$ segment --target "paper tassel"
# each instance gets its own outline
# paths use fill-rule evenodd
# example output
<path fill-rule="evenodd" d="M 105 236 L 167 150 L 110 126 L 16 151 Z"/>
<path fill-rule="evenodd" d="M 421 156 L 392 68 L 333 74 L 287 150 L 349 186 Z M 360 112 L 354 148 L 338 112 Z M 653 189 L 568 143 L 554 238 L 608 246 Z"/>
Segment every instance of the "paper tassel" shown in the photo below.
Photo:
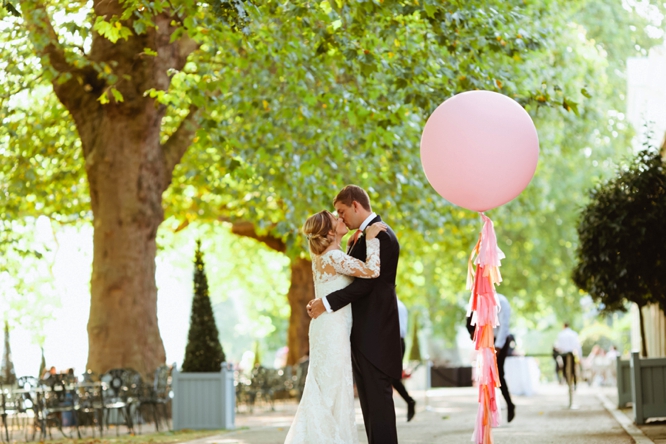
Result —
<path fill-rule="evenodd" d="M 494 286 L 502 281 L 499 269 L 501 260 L 506 256 L 497 246 L 497 240 L 492 221 L 480 212 L 484 224 L 478 241 L 473 250 L 468 263 L 467 287 L 471 292 L 468 313 L 472 318 L 471 322 L 475 327 L 474 340 L 475 348 L 478 352 L 476 378 L 479 391 L 479 404 L 476 422 L 472 440 L 475 444 L 493 444 L 491 427 L 499 426 L 500 414 L 495 394 L 496 388 L 500 386 L 494 343 L 493 328 L 499 325 L 498 312 L 499 305 Z"/>

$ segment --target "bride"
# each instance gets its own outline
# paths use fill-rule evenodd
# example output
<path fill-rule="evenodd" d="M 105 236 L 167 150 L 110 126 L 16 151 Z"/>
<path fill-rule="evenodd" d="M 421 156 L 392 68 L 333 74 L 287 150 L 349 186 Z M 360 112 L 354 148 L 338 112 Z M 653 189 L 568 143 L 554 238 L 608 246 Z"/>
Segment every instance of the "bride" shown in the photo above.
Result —
<path fill-rule="evenodd" d="M 326 313 L 311 322 L 309 333 L 310 348 L 309 367 L 304 390 L 296 415 L 284 444 L 353 444 L 358 443 L 355 415 L 350 337 L 352 322 L 351 303 L 343 308 L 333 313 Z M 367 258 L 365 263 L 346 254 L 340 249 L 340 241 L 348 230 L 341 218 L 337 219 L 329 211 L 321 211 L 307 219 L 302 230 L 308 239 L 311 254 L 316 298 L 320 298 L 349 285 L 354 278 L 377 278 L 380 273 L 379 241 L 375 236 L 388 228 L 382 223 L 377 223 L 368 227 L 365 233 L 367 241 Z"/>

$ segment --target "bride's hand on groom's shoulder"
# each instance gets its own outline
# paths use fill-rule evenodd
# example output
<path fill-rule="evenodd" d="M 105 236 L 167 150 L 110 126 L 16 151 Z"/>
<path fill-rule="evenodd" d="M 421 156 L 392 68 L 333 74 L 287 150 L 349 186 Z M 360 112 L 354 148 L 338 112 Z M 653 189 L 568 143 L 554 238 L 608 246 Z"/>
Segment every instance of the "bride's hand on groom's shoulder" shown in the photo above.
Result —
<path fill-rule="evenodd" d="M 385 223 L 381 222 L 379 222 L 369 226 L 366 230 L 366 238 L 369 240 L 376 238 L 379 233 L 387 231 L 388 227 Z"/>

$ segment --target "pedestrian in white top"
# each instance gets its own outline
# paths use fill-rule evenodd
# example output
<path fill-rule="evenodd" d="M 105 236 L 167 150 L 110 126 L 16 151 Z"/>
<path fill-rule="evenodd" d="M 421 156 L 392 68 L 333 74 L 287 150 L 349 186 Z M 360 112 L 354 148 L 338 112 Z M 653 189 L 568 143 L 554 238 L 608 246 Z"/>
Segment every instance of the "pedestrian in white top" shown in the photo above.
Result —
<path fill-rule="evenodd" d="M 568 323 L 564 323 L 564 328 L 558 335 L 554 348 L 563 357 L 563 367 L 565 378 L 569 387 L 569 409 L 575 409 L 579 408 L 573 405 L 573 394 L 577 386 L 577 382 L 576 357 L 582 358 L 582 350 L 578 334 L 570 328 Z M 571 379 L 566 375 L 570 375 Z"/>
<path fill-rule="evenodd" d="M 572 353 L 577 356 L 578 360 L 582 358 L 582 349 L 578 334 L 570 328 L 568 323 L 564 323 L 564 329 L 558 334 L 555 346 L 556 350 L 561 354 L 564 355 L 568 353 Z"/>

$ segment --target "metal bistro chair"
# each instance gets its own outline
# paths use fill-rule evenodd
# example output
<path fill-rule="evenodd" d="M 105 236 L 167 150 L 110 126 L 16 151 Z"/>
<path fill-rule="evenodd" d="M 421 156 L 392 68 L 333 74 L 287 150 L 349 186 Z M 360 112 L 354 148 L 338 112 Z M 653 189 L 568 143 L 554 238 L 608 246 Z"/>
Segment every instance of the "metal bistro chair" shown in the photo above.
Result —
<path fill-rule="evenodd" d="M 133 376 L 138 373 L 133 370 L 121 369 L 113 369 L 104 374 L 100 377 L 102 384 L 102 398 L 103 414 L 106 413 L 105 421 L 108 431 L 110 423 L 109 424 L 111 411 L 115 411 L 122 416 L 130 434 L 134 433 L 131 411 L 132 403 L 138 399 L 138 393 L 139 388 L 133 380 Z M 116 435 L 119 435 L 118 427 L 116 427 Z"/>
<path fill-rule="evenodd" d="M 256 391 L 252 389 L 251 380 L 245 375 L 239 371 L 236 371 L 235 377 L 236 407 L 236 411 L 240 413 L 240 405 L 245 404 L 249 412 L 252 413 L 255 399 L 256 397 Z"/>
<path fill-rule="evenodd" d="M 269 369 L 259 366 L 253 370 L 252 377 L 251 386 L 260 399 L 268 403 L 272 411 L 274 410 L 274 388 L 271 383 L 274 379 Z"/>
<path fill-rule="evenodd" d="M 10 438 L 8 423 L 9 415 L 17 413 L 13 401 L 11 391 L 10 391 L 12 384 L 6 383 L 4 379 L 0 376 L 0 416 L 2 419 L 2 426 L 4 429 L 4 435 L 1 430 L 0 435 L 2 435 L 2 441 L 11 442 L 11 436 Z"/>
<path fill-rule="evenodd" d="M 70 438 L 70 436 L 64 432 L 63 427 L 64 417 L 68 416 L 75 427 L 77 432 L 78 438 L 82 437 L 79 429 L 78 408 L 78 394 L 76 388 L 76 382 L 75 378 L 57 374 L 51 375 L 41 383 L 49 388 L 44 391 L 43 402 L 43 415 L 47 427 L 49 427 L 49 436 L 51 436 L 50 425 L 54 423 L 63 436 Z"/>
<path fill-rule="evenodd" d="M 42 391 L 40 387 L 40 382 L 38 378 L 27 376 L 17 378 L 17 389 L 14 394 L 15 400 L 17 404 L 17 409 L 18 415 L 22 416 L 26 419 L 25 440 L 27 441 L 28 428 L 27 423 L 30 418 L 30 410 L 33 413 L 32 420 L 33 431 L 31 440 L 34 441 L 38 428 L 40 432 L 41 441 L 46 439 L 46 423 L 43 416 L 43 408 Z"/>
<path fill-rule="evenodd" d="M 296 379 L 294 383 L 294 387 L 296 391 L 296 397 L 299 403 L 302 397 L 308 372 L 309 366 L 309 359 L 304 359 L 297 364 Z"/>
<path fill-rule="evenodd" d="M 92 437 L 95 438 L 95 428 L 99 428 L 100 436 L 103 436 L 103 416 L 102 385 L 97 375 L 89 370 L 82 375 L 82 381 L 77 385 L 78 391 L 78 414 L 77 416 L 80 426 L 90 426 L 92 430 Z"/>
<path fill-rule="evenodd" d="M 165 365 L 161 365 L 155 372 L 152 384 L 143 383 L 138 402 L 137 413 L 137 418 L 139 422 L 139 433 L 141 433 L 141 428 L 142 415 L 144 412 L 143 406 L 149 406 L 151 410 L 157 432 L 160 426 L 160 416 L 164 418 L 168 430 L 171 430 L 169 423 L 168 405 L 171 400 L 170 395 L 171 388 L 170 383 L 170 368 Z M 162 410 L 161 415 L 159 410 Z"/>

